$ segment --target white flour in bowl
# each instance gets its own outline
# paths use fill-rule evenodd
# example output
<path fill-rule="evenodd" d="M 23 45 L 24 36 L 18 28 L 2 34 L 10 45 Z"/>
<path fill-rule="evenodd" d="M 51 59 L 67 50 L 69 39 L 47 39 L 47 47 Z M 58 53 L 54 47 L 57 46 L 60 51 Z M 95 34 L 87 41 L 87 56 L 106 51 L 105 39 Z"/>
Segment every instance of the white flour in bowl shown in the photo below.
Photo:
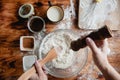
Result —
<path fill-rule="evenodd" d="M 76 35 L 72 34 L 72 32 L 66 32 L 62 31 L 60 32 L 52 33 L 48 35 L 47 36 L 43 41 L 41 45 L 42 46 L 40 50 L 41 54 L 45 56 L 50 50 L 54 47 L 58 55 L 56 59 L 53 59 L 51 63 L 52 63 L 52 65 L 56 68 L 64 69 L 70 67 L 73 63 L 75 59 L 75 56 L 76 52 L 74 52 L 71 48 L 70 50 L 70 45 L 71 41 L 76 39 Z"/>

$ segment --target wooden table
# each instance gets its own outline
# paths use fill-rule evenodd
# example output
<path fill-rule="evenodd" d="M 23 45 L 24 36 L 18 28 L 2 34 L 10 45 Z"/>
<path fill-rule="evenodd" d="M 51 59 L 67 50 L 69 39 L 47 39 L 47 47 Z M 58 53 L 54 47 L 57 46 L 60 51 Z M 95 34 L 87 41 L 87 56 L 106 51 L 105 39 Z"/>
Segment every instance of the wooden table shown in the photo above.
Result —
<path fill-rule="evenodd" d="M 20 40 L 20 36 L 27 35 L 31 35 L 32 33 L 28 31 L 26 23 L 27 23 L 27 19 L 23 19 L 18 16 L 18 13 L 17 13 L 20 6 L 25 3 L 29 3 L 33 4 L 35 8 L 36 15 L 40 16 L 44 18 L 46 22 L 46 32 L 48 33 L 52 31 L 53 31 L 57 24 L 52 23 L 47 20 L 46 17 L 46 10 L 47 10 L 49 6 L 48 5 L 48 0 L 38 0 L 40 1 L 34 0 L 26 0 L 10 0 L 4 1 L 6 0 L 1 0 L 0 3 L 0 80 L 16 80 L 23 72 L 22 61 L 22 57 L 26 54 L 23 54 L 20 50 L 19 45 Z M 119 73 L 120 71 L 120 49 L 119 51 L 120 45 L 120 31 L 113 31 L 113 35 L 114 33 L 115 37 L 109 39 L 110 46 L 111 50 L 111 55 L 109 56 L 109 60 L 110 62 Z M 79 77 L 84 76 L 82 75 L 90 77 L 91 75 L 93 78 L 97 78 L 100 80 L 104 80 L 104 77 L 97 73 L 100 71 L 97 68 L 94 64 L 92 60 L 91 51 L 89 51 L 89 55 L 87 63 L 83 70 L 82 70 L 78 76 Z M 61 5 L 65 6 L 70 5 L 70 2 L 67 0 L 51 0 L 54 5 Z M 76 77 L 71 78 L 67 79 L 61 79 L 55 78 L 51 76 L 49 76 L 49 80 L 76 80 Z M 77 29 L 77 19 L 75 19 L 73 20 L 74 24 L 72 26 L 76 31 Z M 73 2 L 77 5 L 75 5 L 76 9 L 76 15 L 78 11 L 77 6 L 78 8 L 78 1 L 76 0 Z M 83 78 L 82 80 L 87 80 Z M 37 3 L 38 2 L 40 3 Z M 92 67 L 94 68 L 91 68 Z"/>

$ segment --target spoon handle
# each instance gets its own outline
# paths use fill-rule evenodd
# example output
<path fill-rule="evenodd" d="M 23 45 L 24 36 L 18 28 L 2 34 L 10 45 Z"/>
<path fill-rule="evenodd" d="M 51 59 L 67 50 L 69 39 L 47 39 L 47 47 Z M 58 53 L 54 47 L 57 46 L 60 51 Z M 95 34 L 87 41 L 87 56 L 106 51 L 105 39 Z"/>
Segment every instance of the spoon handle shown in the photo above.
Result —
<path fill-rule="evenodd" d="M 20 76 L 18 79 L 19 80 L 28 80 L 36 71 L 34 66 Z"/>
<path fill-rule="evenodd" d="M 57 57 L 57 55 L 55 49 L 54 48 L 50 50 L 46 57 L 41 60 L 39 60 L 39 62 L 41 65 L 42 66 L 53 59 Z"/>

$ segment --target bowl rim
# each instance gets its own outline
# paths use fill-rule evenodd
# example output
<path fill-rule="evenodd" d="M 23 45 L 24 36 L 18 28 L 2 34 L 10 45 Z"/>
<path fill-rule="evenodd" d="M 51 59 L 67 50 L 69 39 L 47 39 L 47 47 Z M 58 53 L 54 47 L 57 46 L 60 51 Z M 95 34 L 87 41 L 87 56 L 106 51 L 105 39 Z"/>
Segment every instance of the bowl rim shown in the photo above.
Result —
<path fill-rule="evenodd" d="M 55 77 L 60 78 L 68 78 L 76 75 L 79 74 L 82 69 L 83 69 L 87 62 L 88 58 L 88 48 L 86 48 L 86 59 L 84 63 L 81 68 L 72 74 L 68 75 L 69 76 L 64 75 L 66 76 L 61 75 L 63 76 L 59 75 L 57 75 L 51 72 L 50 71 L 45 65 L 45 68 L 49 74 Z"/>
<path fill-rule="evenodd" d="M 46 64 L 44 67 L 49 74 L 55 77 L 60 78 L 66 78 L 71 77 L 80 73 L 80 72 L 86 64 L 88 59 L 88 48 L 86 46 L 85 49 L 86 53 L 85 51 L 86 55 L 86 59 L 84 63 L 81 68 L 82 69 L 80 69 L 73 73 L 67 76 L 65 75 L 66 76 L 60 75 L 58 75 L 51 72 L 46 66 Z M 41 48 L 44 43 L 45 40 L 52 34 L 56 33 L 57 31 L 57 33 L 61 31 L 61 32 L 64 31 L 68 31 L 66 32 L 72 31 L 74 35 L 75 34 L 78 34 L 76 33 L 75 32 L 75 31 L 67 29 L 58 29 L 60 30 L 56 30 L 52 32 L 51 32 L 45 36 L 41 43 L 39 47 L 38 56 L 39 59 L 42 59 L 41 54 L 40 56 L 41 52 Z"/>

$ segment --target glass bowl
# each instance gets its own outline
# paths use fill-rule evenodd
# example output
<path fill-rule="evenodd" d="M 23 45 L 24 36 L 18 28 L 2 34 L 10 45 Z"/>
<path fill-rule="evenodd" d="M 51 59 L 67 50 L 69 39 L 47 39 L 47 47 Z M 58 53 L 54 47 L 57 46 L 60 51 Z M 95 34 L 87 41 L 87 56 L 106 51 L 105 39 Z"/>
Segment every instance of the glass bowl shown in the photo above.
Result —
<path fill-rule="evenodd" d="M 66 78 L 71 77 L 78 74 L 82 69 L 85 65 L 87 61 L 88 56 L 88 52 L 87 48 L 83 48 L 79 50 L 80 51 L 75 52 L 74 57 L 71 57 L 69 60 L 69 62 L 73 62 L 72 63 L 69 67 L 65 68 L 57 68 L 53 65 L 52 61 L 49 61 L 49 62 L 45 64 L 45 68 L 47 72 L 51 75 L 55 77 L 62 78 Z M 79 37 L 80 39 L 80 35 L 78 35 L 79 34 L 71 30 L 56 30 L 56 31 L 49 33 L 43 40 L 41 44 L 39 49 L 39 53 L 38 55 L 39 59 L 45 58 L 44 57 L 48 54 L 44 54 L 43 51 L 44 50 L 48 50 L 48 51 L 53 48 L 54 47 L 48 44 L 47 46 L 51 46 L 49 49 L 49 50 L 47 48 L 43 48 L 46 46 L 44 46 L 47 42 L 48 40 L 48 43 L 52 42 L 51 37 L 58 34 L 65 35 L 61 33 L 64 33 L 74 36 L 74 40 L 78 39 Z M 59 54 L 58 52 L 60 51 L 56 51 L 59 57 L 60 52 Z M 83 34 L 81 35 L 82 37 L 83 35 Z"/>

